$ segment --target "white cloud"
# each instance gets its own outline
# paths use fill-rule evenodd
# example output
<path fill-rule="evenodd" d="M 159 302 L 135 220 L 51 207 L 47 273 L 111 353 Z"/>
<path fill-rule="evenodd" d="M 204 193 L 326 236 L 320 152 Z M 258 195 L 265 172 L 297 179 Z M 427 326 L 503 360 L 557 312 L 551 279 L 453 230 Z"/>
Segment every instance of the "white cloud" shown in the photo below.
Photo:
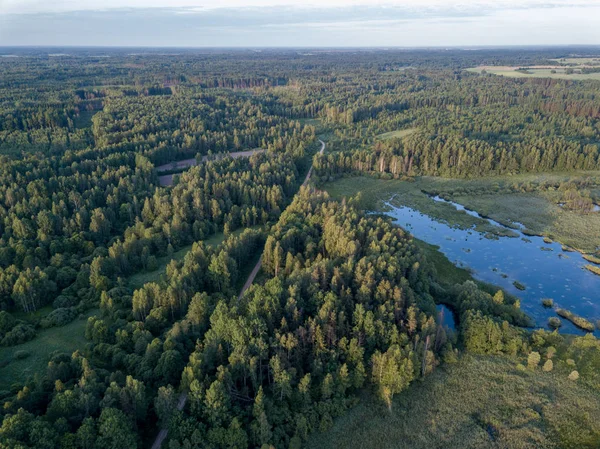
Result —
<path fill-rule="evenodd" d="M 210 46 L 430 46 L 600 44 L 600 29 L 597 19 L 600 15 L 600 0 L 365 0 L 319 0 L 283 0 L 0 0 L 0 45 L 48 45 Z"/>
<path fill-rule="evenodd" d="M 484 8 L 501 9 L 547 7 L 597 6 L 600 0 L 464 0 L 460 1 L 438 0 L 56 0 L 52 1 L 44 0 L 0 0 L 0 14 L 43 13 L 61 13 L 73 11 L 101 11 L 125 8 L 180 8 L 188 10 L 201 9 L 238 8 L 289 6 L 305 8 L 346 8 L 354 6 L 368 6 L 375 7 L 380 6 L 418 8 L 444 8 L 463 9 Z"/>

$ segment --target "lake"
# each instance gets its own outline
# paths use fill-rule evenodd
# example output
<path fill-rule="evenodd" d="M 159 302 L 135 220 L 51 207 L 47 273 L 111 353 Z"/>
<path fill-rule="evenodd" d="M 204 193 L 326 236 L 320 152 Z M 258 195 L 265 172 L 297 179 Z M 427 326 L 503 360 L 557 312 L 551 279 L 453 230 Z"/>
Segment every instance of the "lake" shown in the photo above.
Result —
<path fill-rule="evenodd" d="M 499 223 L 481 216 L 473 211 L 467 210 L 461 205 L 434 196 L 433 200 L 453 204 L 458 210 L 487 220 L 492 224 L 504 229 L 511 229 L 518 237 L 500 237 L 491 239 L 476 231 L 456 228 L 435 220 L 424 214 L 408 207 L 396 207 L 390 203 L 386 203 L 390 210 L 386 213 L 394 219 L 397 224 L 408 231 L 417 238 L 440 247 L 440 251 L 451 261 L 458 266 L 470 269 L 474 277 L 482 281 L 500 286 L 521 300 L 521 309 L 533 319 L 538 327 L 548 328 L 547 323 L 549 317 L 556 315 L 553 309 L 544 308 L 541 303 L 542 298 L 552 298 L 556 306 L 569 310 L 593 322 L 600 318 L 600 277 L 583 268 L 588 262 L 577 252 L 564 251 L 559 243 L 545 243 L 542 237 L 528 236 L 522 233 L 523 226 L 518 223 L 513 224 L 518 229 L 508 228 Z M 570 322 L 561 318 L 562 323 L 561 332 L 585 334 Z M 516 281 L 527 287 L 522 292 L 512 284 Z"/>

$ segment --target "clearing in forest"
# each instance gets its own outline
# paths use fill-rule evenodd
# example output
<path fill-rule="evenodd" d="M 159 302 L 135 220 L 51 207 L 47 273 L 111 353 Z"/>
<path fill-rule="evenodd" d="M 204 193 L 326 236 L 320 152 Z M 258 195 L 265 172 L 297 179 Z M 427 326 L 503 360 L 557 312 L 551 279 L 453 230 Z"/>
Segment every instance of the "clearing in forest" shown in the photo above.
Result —
<path fill-rule="evenodd" d="M 409 128 L 407 129 L 403 129 L 389 132 L 378 135 L 378 139 L 383 140 L 387 140 L 395 138 L 401 138 L 406 137 L 414 133 L 418 129 L 414 128 Z"/>

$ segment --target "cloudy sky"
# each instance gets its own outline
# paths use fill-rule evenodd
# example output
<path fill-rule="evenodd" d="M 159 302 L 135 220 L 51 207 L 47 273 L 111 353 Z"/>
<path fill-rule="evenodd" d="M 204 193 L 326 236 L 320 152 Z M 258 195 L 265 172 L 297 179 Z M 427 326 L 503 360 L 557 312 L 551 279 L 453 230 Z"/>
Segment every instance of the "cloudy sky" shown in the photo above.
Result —
<path fill-rule="evenodd" d="M 227 46 L 293 46 L 297 47 L 384 46 L 456 46 L 600 44 L 600 0 L 288 0 L 0 0 L 0 46 L 25 45 L 154 46 L 200 47 Z"/>

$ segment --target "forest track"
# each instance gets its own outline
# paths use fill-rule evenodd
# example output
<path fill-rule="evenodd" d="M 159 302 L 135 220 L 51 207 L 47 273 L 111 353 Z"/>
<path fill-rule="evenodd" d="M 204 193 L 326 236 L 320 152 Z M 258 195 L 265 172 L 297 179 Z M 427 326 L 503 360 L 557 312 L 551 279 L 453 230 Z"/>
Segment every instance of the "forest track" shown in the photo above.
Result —
<path fill-rule="evenodd" d="M 262 265 L 262 255 L 261 257 L 253 269 L 243 287 L 242 288 L 238 297 L 238 300 L 240 300 L 245 292 L 252 284 Z M 310 180 L 313 172 L 313 167 L 311 163 L 311 166 L 301 186 L 306 186 Z M 320 139 L 318 140 L 321 144 L 321 149 L 319 150 L 319 154 L 323 154 L 326 145 L 325 142 Z"/>
<path fill-rule="evenodd" d="M 241 290 L 238 299 L 239 301 L 245 292 L 252 284 L 262 265 L 262 255 L 261 257 L 253 269 Z M 151 449 L 160 449 L 168 433 L 168 429 L 163 428 L 159 432 L 154 442 L 151 447 Z M 187 400 L 187 393 L 184 392 L 180 395 L 177 406 L 177 410 L 183 410 Z M 302 186 L 306 186 L 311 178 L 313 171 L 312 163 L 311 166 L 306 176 Z M 323 154 L 326 145 L 325 142 L 320 139 L 321 147 L 319 154 Z"/>
<path fill-rule="evenodd" d="M 179 170 L 180 169 L 184 170 L 197 165 L 197 161 L 194 157 L 190 159 L 176 161 L 156 167 L 156 173 L 157 171 L 159 181 L 161 186 L 172 186 L 174 174 L 160 174 L 172 170 Z M 250 157 L 256 154 L 264 153 L 266 149 L 258 149 L 226 153 L 220 153 L 210 156 L 211 160 L 220 160 L 229 157 L 235 159 L 245 157 Z M 205 162 L 209 160 L 209 156 L 203 156 L 201 161 Z"/>
<path fill-rule="evenodd" d="M 160 449 L 164 440 L 167 436 L 169 430 L 164 428 L 160 430 L 160 431 L 150 449 Z M 187 400 L 187 393 L 185 392 L 179 396 L 177 407 L 177 410 L 181 411 L 184 407 Z"/>

